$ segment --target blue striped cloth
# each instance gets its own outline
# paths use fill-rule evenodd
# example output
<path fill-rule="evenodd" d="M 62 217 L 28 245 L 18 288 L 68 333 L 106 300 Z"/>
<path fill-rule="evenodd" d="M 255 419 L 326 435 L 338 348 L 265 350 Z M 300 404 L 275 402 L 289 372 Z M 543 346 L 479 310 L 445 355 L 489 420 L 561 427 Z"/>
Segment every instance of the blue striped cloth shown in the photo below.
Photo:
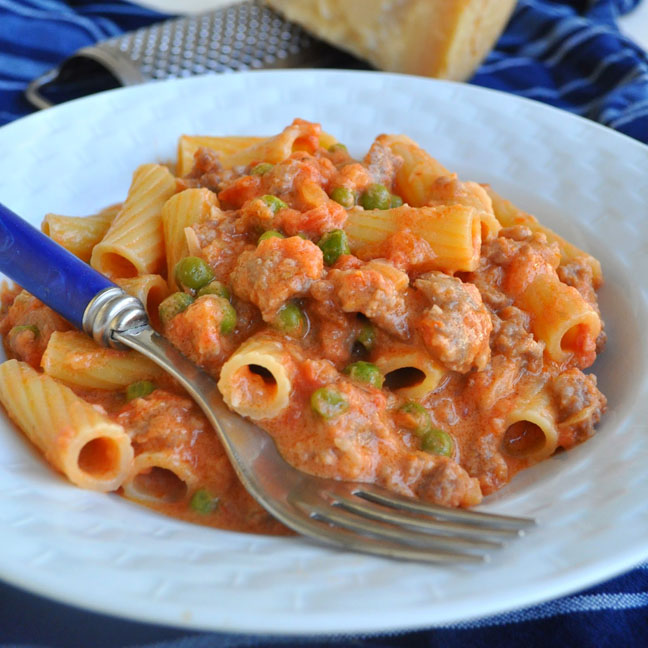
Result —
<path fill-rule="evenodd" d="M 517 8 L 506 30 L 493 51 L 472 80 L 476 84 L 505 91 L 544 102 L 594 120 L 642 141 L 648 144 L 648 53 L 628 38 L 620 34 L 615 22 L 618 15 L 629 11 L 638 5 L 640 0 L 519 0 Z"/>
<path fill-rule="evenodd" d="M 214 646 L 236 647 L 266 645 L 323 647 L 327 646 L 451 648 L 468 645 L 473 647 L 546 646 L 550 644 L 579 648 L 595 646 L 648 646 L 648 563 L 600 586 L 528 609 L 466 623 L 419 632 L 363 637 L 321 639 L 284 639 L 196 633 L 112 619 L 49 602 L 0 583 L 0 648 L 15 646 L 79 647 L 202 648 Z M 549 103 L 594 120 L 648 143 L 648 54 L 619 33 L 614 21 L 618 15 L 634 8 L 641 0 L 520 0 L 508 28 L 471 82 Z M 99 2 L 88 0 L 0 0 L 0 124 L 9 122 L 32 111 L 22 94 L 27 83 L 79 48 L 166 17 L 123 1 Z"/>

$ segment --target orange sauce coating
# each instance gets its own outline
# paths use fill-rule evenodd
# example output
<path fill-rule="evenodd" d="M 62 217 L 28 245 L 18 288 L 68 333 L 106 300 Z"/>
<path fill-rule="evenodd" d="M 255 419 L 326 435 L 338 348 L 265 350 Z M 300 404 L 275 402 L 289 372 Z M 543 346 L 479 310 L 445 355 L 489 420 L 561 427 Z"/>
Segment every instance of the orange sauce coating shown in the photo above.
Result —
<path fill-rule="evenodd" d="M 320 127 L 297 119 L 291 127 L 300 131 L 292 153 L 260 175 L 253 170 L 263 159 L 232 169 L 223 167 L 214 151 L 198 150 L 194 171 L 178 182 L 178 190 L 199 185 L 217 193 L 223 211 L 217 219 L 193 226 L 200 254 L 217 279 L 228 286 L 238 321 L 233 331 L 222 332 L 223 314 L 217 299 L 195 296 L 192 304 L 165 324 L 163 332 L 188 357 L 218 378 L 223 365 L 251 335 L 281 341 L 291 365 L 290 402 L 277 416 L 256 421 L 272 435 L 282 455 L 297 468 L 326 477 L 375 482 L 397 492 L 450 506 L 471 506 L 510 481 L 516 472 L 547 456 L 538 451 L 549 441 L 540 423 L 525 419 L 524 407 L 537 402 L 539 393 L 555 436 L 551 450 L 567 449 L 589 437 L 606 406 L 593 377 L 583 373 L 604 345 L 604 333 L 594 340 L 582 326 L 566 335 L 567 358 L 559 363 L 547 356 L 544 343 L 533 335 L 533 315 L 516 307 L 516 299 L 540 274 L 573 286 L 585 302 L 598 311 L 592 278 L 583 274 L 583 265 L 561 266 L 556 245 L 524 225 L 501 230 L 495 238 L 473 241 L 479 250 L 479 267 L 471 273 L 429 272 L 431 248 L 402 221 L 397 231 L 360 260 L 345 250 L 327 265 L 320 249 L 324 235 L 344 228 L 348 210 L 330 197 L 336 188 L 346 188 L 356 198 L 377 182 L 394 193 L 395 177 L 404 160 L 377 141 L 363 161 L 354 160 L 341 148 L 330 151 L 319 146 Z M 151 506 L 169 515 L 222 528 L 262 533 L 286 532 L 243 489 L 202 413 L 171 379 L 161 379 L 151 394 L 128 401 L 124 392 L 76 391 L 129 430 L 136 455 L 159 452 L 190 468 L 194 481 L 188 486 L 171 471 L 158 468 L 143 471 L 137 484 L 153 496 Z M 51 331 L 69 328 L 63 320 L 32 297 L 7 288 L 3 291 L 0 328 L 7 354 L 38 367 Z M 377 364 L 404 350 L 428 357 L 441 374 L 434 388 L 413 398 L 405 396 L 427 376 L 416 363 L 388 372 L 383 387 L 355 377 L 347 368 L 357 361 Z M 251 365 L 235 386 L 243 399 L 255 401 L 274 390 L 273 378 L 263 367 Z M 344 410 L 332 417 L 323 416 L 311 403 L 316 390 L 326 390 L 344 401 Z M 443 201 L 450 205 L 478 185 L 460 183 L 454 176 L 444 183 Z M 429 430 L 439 430 L 451 440 L 451 452 L 437 455 L 426 446 Z M 281 323 L 281 312 L 289 303 L 304 320 L 296 333 Z M 213 506 L 200 510 L 192 505 L 197 491 L 208 493 Z M 257 242 L 261 232 L 276 230 L 284 236 Z M 402 413 L 414 401 L 422 420 Z M 264 197 L 279 199 L 273 208 Z"/>

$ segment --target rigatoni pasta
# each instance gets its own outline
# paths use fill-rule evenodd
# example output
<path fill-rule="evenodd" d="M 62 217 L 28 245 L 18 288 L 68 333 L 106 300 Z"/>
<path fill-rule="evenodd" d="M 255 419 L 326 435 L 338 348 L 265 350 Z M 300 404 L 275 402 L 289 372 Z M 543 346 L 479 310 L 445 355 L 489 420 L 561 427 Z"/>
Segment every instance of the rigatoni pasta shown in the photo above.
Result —
<path fill-rule="evenodd" d="M 373 482 L 399 493 L 448 506 L 470 507 L 511 480 L 518 471 L 591 437 L 607 405 L 593 375 L 584 373 L 605 345 L 605 332 L 595 293 L 603 280 L 599 262 L 505 200 L 489 187 L 457 176 L 405 135 L 379 135 L 360 160 L 316 124 L 298 119 L 271 137 L 181 136 L 175 175 L 160 163 L 140 166 L 122 206 L 86 219 L 47 216 L 42 229 L 144 302 L 154 326 L 187 356 L 215 378 L 226 406 L 268 431 L 284 458 L 299 469 L 328 478 Z M 52 464 L 76 484 L 102 490 L 118 489 L 125 497 L 185 519 L 248 531 L 283 531 L 244 491 L 203 414 L 180 387 L 141 355 L 100 348 L 25 292 L 6 290 L 0 328 L 10 360 L 0 366 L 0 399 L 11 417 Z"/>
<path fill-rule="evenodd" d="M 600 262 L 596 259 L 548 228 L 539 223 L 535 217 L 523 211 L 510 202 L 499 195 L 490 187 L 486 187 L 488 193 L 491 198 L 495 215 L 500 224 L 504 227 L 524 226 L 536 232 L 542 233 L 547 239 L 549 243 L 557 243 L 563 265 L 578 260 L 591 269 L 594 288 L 598 289 L 603 280 Z"/>
<path fill-rule="evenodd" d="M 422 270 L 438 269 L 450 273 L 458 271 L 471 271 L 477 268 L 481 243 L 481 222 L 479 214 L 474 208 L 457 205 L 445 206 L 414 208 L 407 206 L 384 210 L 373 210 L 351 209 L 344 228 L 349 240 L 350 249 L 361 258 L 381 256 L 383 245 L 388 242 L 391 236 L 407 231 L 429 247 L 429 251 L 416 265 Z"/>
<path fill-rule="evenodd" d="M 491 198 L 485 188 L 474 182 L 462 182 L 408 137 L 404 136 L 383 135 L 377 138 L 376 142 L 392 151 L 403 160 L 395 175 L 394 182 L 396 189 L 405 201 L 412 206 L 420 207 L 438 204 L 456 204 L 475 208 L 479 213 L 483 237 L 485 241 L 497 235 L 501 225 L 495 215 Z"/>
<path fill-rule="evenodd" d="M 138 381 L 154 379 L 160 376 L 163 372 L 156 364 L 134 351 L 124 351 L 102 347 L 84 334 L 76 331 L 53 332 L 50 338 L 42 358 L 41 365 L 46 374 L 69 385 L 76 385 L 83 388 L 110 390 L 120 389 Z"/>
<path fill-rule="evenodd" d="M 220 214 L 218 198 L 215 193 L 203 188 L 189 188 L 171 197 L 164 205 L 162 209 L 162 221 L 167 268 L 174 269 L 179 261 L 188 255 L 189 249 L 185 233 L 186 229 L 205 220 L 216 220 Z M 170 290 L 174 290 L 178 288 L 174 272 L 168 272 L 168 282 Z"/>
<path fill-rule="evenodd" d="M 387 387 L 404 398 L 417 400 L 424 398 L 436 389 L 446 373 L 445 369 L 437 363 L 424 351 L 420 349 L 396 346 L 385 351 L 376 353 L 372 359 L 384 377 Z"/>
<path fill-rule="evenodd" d="M 94 268 L 112 278 L 132 277 L 139 274 L 160 272 L 164 266 L 164 250 L 161 217 L 162 208 L 166 202 L 176 191 L 175 179 L 166 167 L 156 164 L 149 164 L 140 166 L 135 173 L 126 200 L 101 241 L 93 250 L 90 263 Z"/>
<path fill-rule="evenodd" d="M 119 487 L 129 472 L 133 458 L 133 451 L 130 439 L 123 427 L 103 415 L 92 406 L 74 394 L 72 390 L 46 375 L 40 374 L 24 363 L 12 359 L 0 364 L 0 400 L 11 418 L 43 453 L 46 459 L 73 483 L 83 488 L 102 491 L 111 491 Z"/>
<path fill-rule="evenodd" d="M 402 160 L 394 178 L 395 189 L 405 202 L 416 207 L 425 206 L 430 199 L 430 188 L 438 178 L 450 176 L 450 172 L 439 162 L 431 156 L 406 135 L 388 135 L 380 137 L 376 140 L 389 149 Z"/>
<path fill-rule="evenodd" d="M 190 492 L 195 490 L 199 482 L 199 477 L 194 470 L 190 459 L 178 454 L 163 450 L 145 450 L 137 454 L 130 471 L 122 485 L 125 495 L 131 499 L 145 503 L 160 504 L 175 503 L 186 498 Z"/>
<path fill-rule="evenodd" d="M 296 371 L 293 360 L 285 344 L 278 340 L 264 337 L 252 337 L 233 354 L 223 366 L 218 384 L 226 404 L 237 413 L 255 420 L 267 418 L 274 418 L 286 409 L 289 403 Z"/>
<path fill-rule="evenodd" d="M 596 342 L 601 332 L 602 324 L 599 316 L 593 307 L 587 303 L 576 289 L 563 283 L 554 275 L 542 274 L 535 278 L 516 300 L 517 305 L 530 315 L 532 329 L 535 337 L 545 344 L 546 352 L 551 359 L 560 362 L 573 359 L 578 366 L 586 367 L 591 365 L 596 352 Z"/>
<path fill-rule="evenodd" d="M 201 148 L 216 152 L 223 158 L 230 156 L 238 152 L 249 148 L 263 141 L 266 138 L 258 137 L 238 137 L 226 136 L 224 137 L 183 135 L 179 138 L 178 148 L 177 175 L 182 177 L 190 173 L 194 165 L 194 156 Z"/>
<path fill-rule="evenodd" d="M 52 214 L 47 214 L 44 219 L 41 228 L 43 232 L 55 241 L 84 261 L 89 262 L 94 246 L 102 240 L 113 221 L 121 209 L 121 203 L 107 207 L 94 215 L 85 217 L 75 217 Z"/>
<path fill-rule="evenodd" d="M 558 443 L 557 408 L 554 403 L 551 391 L 541 381 L 531 380 L 529 384 L 522 385 L 518 393 L 516 405 L 507 415 L 504 424 L 505 431 L 503 437 L 502 444 L 510 456 L 527 460 L 531 458 L 538 460 L 548 457 L 555 451 Z"/>
<path fill-rule="evenodd" d="M 129 294 L 135 297 L 144 305 L 150 321 L 154 328 L 159 328 L 159 307 L 161 303 L 169 294 L 169 289 L 166 281 L 161 275 L 155 274 L 144 274 L 136 277 L 116 279 L 115 283 Z"/>

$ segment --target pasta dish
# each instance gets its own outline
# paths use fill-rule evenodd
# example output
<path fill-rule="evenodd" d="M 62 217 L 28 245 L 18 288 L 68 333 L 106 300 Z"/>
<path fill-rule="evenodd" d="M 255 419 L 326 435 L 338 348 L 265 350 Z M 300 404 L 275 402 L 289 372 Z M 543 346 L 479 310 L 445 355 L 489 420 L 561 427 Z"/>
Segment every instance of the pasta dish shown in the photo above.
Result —
<path fill-rule="evenodd" d="M 269 431 L 283 457 L 297 468 L 323 477 L 376 483 L 395 492 L 452 507 L 471 507 L 509 482 L 517 472 L 589 438 L 607 405 L 593 374 L 585 374 L 606 342 L 596 294 L 603 280 L 599 262 L 498 195 L 489 186 L 459 179 L 405 135 L 379 135 L 361 161 L 351 157 L 345 146 L 314 123 L 298 119 L 270 138 L 181 136 L 176 167 L 152 163 L 137 168 L 124 201 L 87 218 L 47 214 L 41 227 L 46 234 L 144 303 L 153 327 L 216 379 L 227 407 Z M 173 516 L 222 528 L 265 533 L 286 533 L 243 489 L 202 412 L 176 383 L 152 362 L 135 352 L 102 348 L 20 287 L 5 285 L 1 292 L 0 331 L 9 360 L 0 365 L 0 401 L 10 417 L 55 469 L 81 488 L 115 492 Z"/>

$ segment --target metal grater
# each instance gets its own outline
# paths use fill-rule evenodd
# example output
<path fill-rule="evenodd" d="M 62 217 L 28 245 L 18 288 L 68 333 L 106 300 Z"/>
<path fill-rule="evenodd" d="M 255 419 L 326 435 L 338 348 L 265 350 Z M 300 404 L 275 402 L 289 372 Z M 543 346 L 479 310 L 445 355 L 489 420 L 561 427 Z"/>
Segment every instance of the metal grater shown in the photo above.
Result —
<path fill-rule="evenodd" d="M 238 70 L 304 67 L 368 67 L 363 62 L 310 36 L 298 25 L 288 22 L 275 12 L 253 0 L 203 14 L 165 21 L 80 49 L 60 65 L 31 82 L 25 92 L 27 99 L 38 108 L 48 108 L 58 101 L 46 95 L 48 89 L 56 88 L 58 95 L 67 99 L 66 90 L 76 96 L 114 87 L 132 85 L 151 81 Z"/>

